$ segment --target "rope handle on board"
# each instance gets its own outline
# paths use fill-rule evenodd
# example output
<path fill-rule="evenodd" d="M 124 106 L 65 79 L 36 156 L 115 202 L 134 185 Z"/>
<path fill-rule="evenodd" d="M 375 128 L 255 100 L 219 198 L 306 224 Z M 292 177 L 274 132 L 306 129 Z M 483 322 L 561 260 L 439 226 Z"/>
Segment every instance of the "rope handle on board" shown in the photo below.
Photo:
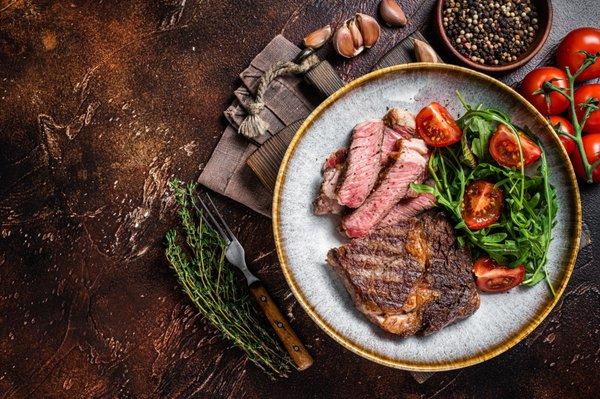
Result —
<path fill-rule="evenodd" d="M 237 131 L 244 136 L 253 139 L 263 135 L 267 130 L 267 124 L 259 115 L 265 106 L 263 101 L 263 97 L 268 87 L 273 80 L 282 75 L 298 75 L 306 73 L 320 62 L 319 58 L 314 54 L 314 50 L 310 49 L 303 49 L 293 61 L 280 61 L 272 65 L 263 75 L 260 79 L 254 100 L 248 104 L 247 108 L 248 116 L 243 120 Z"/>

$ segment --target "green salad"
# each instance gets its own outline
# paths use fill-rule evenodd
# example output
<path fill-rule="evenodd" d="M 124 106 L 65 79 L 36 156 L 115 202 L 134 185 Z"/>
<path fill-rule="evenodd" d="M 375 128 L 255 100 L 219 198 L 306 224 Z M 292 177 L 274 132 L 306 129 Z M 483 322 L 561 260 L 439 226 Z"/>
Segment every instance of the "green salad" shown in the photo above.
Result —
<path fill-rule="evenodd" d="M 472 107 L 456 92 L 466 111 L 456 122 L 441 105 L 434 103 L 422 110 L 417 117 L 417 131 L 427 144 L 434 146 L 428 166 L 432 181 L 430 185 L 413 183 L 412 188 L 419 193 L 430 193 L 436 198 L 437 206 L 446 210 L 456 221 L 455 227 L 459 244 L 469 246 L 475 260 L 474 269 L 480 289 L 487 291 L 504 291 L 520 283 L 527 286 L 532 286 L 545 279 L 551 291 L 556 294 L 546 271 L 548 249 L 552 239 L 551 233 L 557 211 L 556 191 L 549 181 L 549 172 L 546 156 L 538 140 L 527 128 L 515 125 L 506 113 L 480 105 Z M 459 137 L 453 132 L 462 131 Z M 479 277 L 486 277 L 480 284 Z"/>

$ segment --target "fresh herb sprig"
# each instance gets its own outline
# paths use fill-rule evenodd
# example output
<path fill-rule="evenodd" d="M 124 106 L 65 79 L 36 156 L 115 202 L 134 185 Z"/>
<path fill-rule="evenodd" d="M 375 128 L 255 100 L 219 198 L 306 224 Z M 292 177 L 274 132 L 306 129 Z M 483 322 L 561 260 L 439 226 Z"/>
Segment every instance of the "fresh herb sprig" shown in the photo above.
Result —
<path fill-rule="evenodd" d="M 475 258 L 486 253 L 499 263 L 511 267 L 525 265 L 526 275 L 522 284 L 532 286 L 545 279 L 553 295 L 555 291 L 549 279 L 546 267 L 548 250 L 551 240 L 551 230 L 554 225 L 557 210 L 556 193 L 549 181 L 549 173 L 546 156 L 542 153 L 538 169 L 529 175 L 525 173 L 521 143 L 519 138 L 521 167 L 517 169 L 498 166 L 489 162 L 491 158 L 488 150 L 489 140 L 498 123 L 503 123 L 516 133 L 525 130 L 515 126 L 507 115 L 500 111 L 479 106 L 472 107 L 457 93 L 466 110 L 465 114 L 457 121 L 465 133 L 461 142 L 455 146 L 435 150 L 430 157 L 428 166 L 430 174 L 434 182 L 433 186 L 412 184 L 413 189 L 421 193 L 429 193 L 435 196 L 438 205 L 450 213 L 456 221 L 457 239 L 461 245 L 470 245 Z M 499 220 L 487 228 L 479 230 L 469 230 L 462 215 L 462 206 L 466 187 L 473 181 L 482 179 L 493 182 L 503 191 L 505 198 L 504 210 Z"/>
<path fill-rule="evenodd" d="M 217 232 L 203 222 L 201 211 L 196 204 L 196 184 L 192 183 L 185 185 L 180 180 L 174 180 L 169 183 L 175 195 L 175 199 L 179 207 L 179 216 L 185 239 L 179 241 L 175 228 L 166 234 L 166 256 L 171 266 L 175 271 L 184 291 L 189 297 L 206 320 L 236 346 L 244 351 L 250 361 L 272 376 L 286 376 L 291 369 L 291 362 L 288 355 L 283 351 L 277 342 L 262 325 L 248 296 L 238 288 L 238 282 L 234 271 L 225 258 L 226 245 Z"/>

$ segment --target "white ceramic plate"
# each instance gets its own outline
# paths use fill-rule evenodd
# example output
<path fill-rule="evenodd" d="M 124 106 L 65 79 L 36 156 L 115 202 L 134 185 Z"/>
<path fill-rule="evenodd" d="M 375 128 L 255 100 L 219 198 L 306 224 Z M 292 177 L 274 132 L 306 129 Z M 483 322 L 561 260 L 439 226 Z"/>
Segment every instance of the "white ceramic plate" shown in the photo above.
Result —
<path fill-rule="evenodd" d="M 540 114 L 512 89 L 485 75 L 463 68 L 449 65 L 420 63 L 401 65 L 374 72 L 351 83 L 331 96 L 310 115 L 294 137 L 281 166 L 275 191 L 273 210 L 273 226 L 279 258 L 285 276 L 296 298 L 318 325 L 342 345 L 367 358 L 389 366 L 420 371 L 440 371 L 468 366 L 496 356 L 520 341 L 540 323 L 556 303 L 571 274 L 579 244 L 581 212 L 576 178 L 559 140 Z M 356 309 L 341 282 L 325 261 L 327 251 L 345 241 L 336 230 L 339 220 L 335 217 L 319 217 L 312 214 L 312 202 L 318 191 L 321 180 L 320 168 L 327 155 L 335 149 L 348 144 L 352 127 L 367 119 L 382 117 L 388 107 L 405 108 L 415 113 L 432 101 L 441 102 L 455 117 L 464 111 L 455 96 L 457 88 L 471 104 L 483 103 L 507 112 L 516 124 L 529 127 L 540 136 L 549 161 L 552 183 L 557 189 L 559 209 L 548 261 L 550 278 L 559 295 L 554 299 L 543 282 L 532 288 L 516 288 L 505 294 L 481 295 L 481 307 L 475 314 L 428 337 L 399 338 L 384 332 L 370 322 Z"/>

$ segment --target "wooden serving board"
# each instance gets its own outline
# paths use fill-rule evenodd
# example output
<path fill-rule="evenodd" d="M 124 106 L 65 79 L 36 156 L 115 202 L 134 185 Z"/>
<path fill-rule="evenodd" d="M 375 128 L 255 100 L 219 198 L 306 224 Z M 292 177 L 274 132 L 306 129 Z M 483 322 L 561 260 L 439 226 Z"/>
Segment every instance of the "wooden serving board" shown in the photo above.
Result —
<path fill-rule="evenodd" d="M 273 191 L 281 162 L 289 144 L 303 121 L 299 120 L 290 124 L 267 140 L 253 153 L 248 158 L 246 163 L 258 177 L 264 186 Z M 344 82 L 327 61 L 322 61 L 305 75 L 305 79 L 325 98 L 344 86 Z M 413 48 L 415 39 L 427 42 L 425 38 L 417 31 L 402 41 L 391 50 L 375 65 L 374 70 L 400 64 L 410 63 L 415 61 Z"/>

